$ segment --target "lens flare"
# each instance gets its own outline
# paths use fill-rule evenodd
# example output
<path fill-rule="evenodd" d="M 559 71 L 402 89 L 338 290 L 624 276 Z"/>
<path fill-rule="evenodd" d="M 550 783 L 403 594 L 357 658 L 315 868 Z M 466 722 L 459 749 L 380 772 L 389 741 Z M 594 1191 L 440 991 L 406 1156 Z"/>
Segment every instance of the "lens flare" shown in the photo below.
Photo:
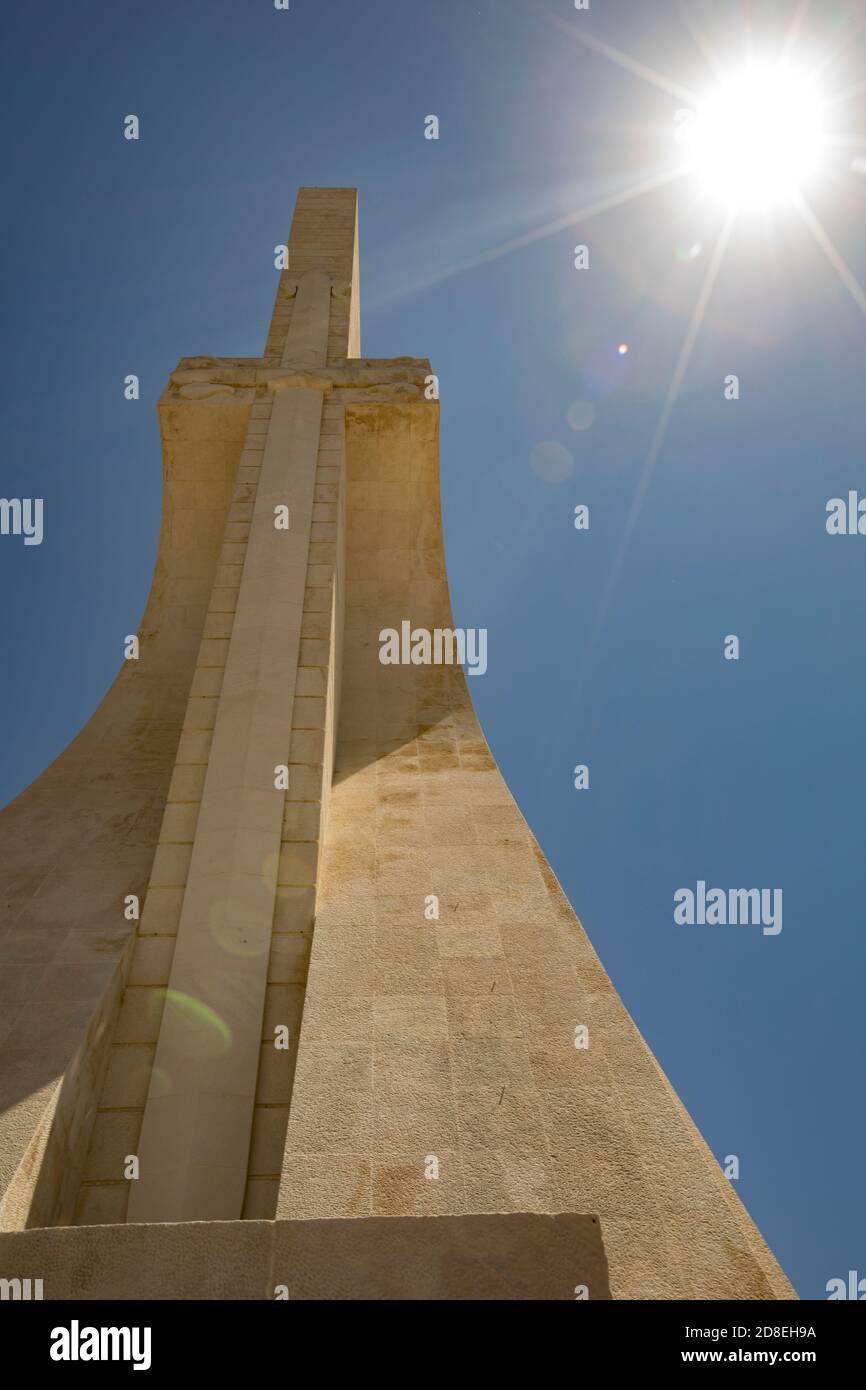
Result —
<path fill-rule="evenodd" d="M 165 1009 L 174 1013 L 176 1023 L 182 1026 L 185 1045 L 190 1055 L 205 1058 L 223 1055 L 231 1048 L 232 1032 L 223 1019 L 206 1003 L 174 989 L 167 988 L 160 992 L 165 1002 Z"/>

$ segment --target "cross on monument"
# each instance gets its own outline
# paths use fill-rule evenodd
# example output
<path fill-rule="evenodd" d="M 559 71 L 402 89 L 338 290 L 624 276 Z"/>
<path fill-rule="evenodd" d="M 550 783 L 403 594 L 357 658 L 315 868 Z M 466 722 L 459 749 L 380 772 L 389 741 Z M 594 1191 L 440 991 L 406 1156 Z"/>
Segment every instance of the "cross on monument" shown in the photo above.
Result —
<path fill-rule="evenodd" d="M 249 421 L 226 538 L 226 562 L 245 554 L 230 588 L 233 613 L 210 612 L 220 636 L 204 637 L 201 671 L 222 671 L 213 731 L 138 1150 L 140 1176 L 131 1186 L 127 1220 L 235 1219 L 243 1213 L 262 1047 L 275 1048 L 274 1028 L 285 1030 L 275 1056 L 288 1073 L 295 1055 L 299 1019 L 272 1006 L 263 1036 L 272 932 L 278 898 L 303 897 L 317 852 L 327 795 L 335 731 L 338 514 L 346 412 L 406 405 L 434 414 L 425 397 L 429 363 L 412 359 L 379 362 L 360 360 L 356 199 L 354 190 L 306 190 L 300 194 L 264 357 L 258 360 L 186 358 L 172 375 L 160 412 L 217 406 L 224 401 L 249 405 Z M 285 812 L 296 804 L 307 808 L 304 837 L 294 840 Z M 316 781 L 299 804 L 291 801 L 303 779 Z"/>

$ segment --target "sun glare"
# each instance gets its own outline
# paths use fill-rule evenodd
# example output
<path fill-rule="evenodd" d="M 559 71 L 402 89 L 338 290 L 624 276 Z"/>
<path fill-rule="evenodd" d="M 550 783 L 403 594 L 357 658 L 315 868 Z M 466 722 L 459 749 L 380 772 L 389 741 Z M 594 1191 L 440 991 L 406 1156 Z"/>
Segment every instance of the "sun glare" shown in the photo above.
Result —
<path fill-rule="evenodd" d="M 709 195 L 736 209 L 763 207 L 797 196 L 818 166 L 822 150 L 822 106 L 812 80 L 784 66 L 751 67 L 724 81 L 692 110 L 679 113 L 675 137 L 683 149 L 688 169 L 696 175 Z"/>

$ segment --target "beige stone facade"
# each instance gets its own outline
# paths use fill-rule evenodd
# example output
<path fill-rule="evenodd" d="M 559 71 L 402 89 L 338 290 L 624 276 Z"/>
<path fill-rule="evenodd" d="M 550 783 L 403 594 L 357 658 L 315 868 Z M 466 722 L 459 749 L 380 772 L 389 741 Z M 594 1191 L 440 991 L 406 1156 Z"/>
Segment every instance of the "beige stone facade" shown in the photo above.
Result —
<path fill-rule="evenodd" d="M 0 816 L 3 880 L 0 970 L 5 1036 L 0 1031 L 0 1223 L 5 1231 L 204 1222 L 304 1224 L 322 1220 L 570 1213 L 598 1220 L 614 1298 L 789 1298 L 793 1291 L 633 1026 L 495 766 L 458 665 L 382 665 L 379 635 L 384 628 L 452 628 L 440 519 L 437 409 L 426 360 L 360 357 L 357 200 L 354 190 L 301 190 L 263 358 L 181 360 L 159 404 L 167 480 L 160 555 L 137 662 L 128 662 L 90 724 L 53 767 Z M 141 898 L 140 920 L 123 919 L 127 894 Z M 590 1046 L 575 1047 L 575 1030 L 585 1027 Z"/>

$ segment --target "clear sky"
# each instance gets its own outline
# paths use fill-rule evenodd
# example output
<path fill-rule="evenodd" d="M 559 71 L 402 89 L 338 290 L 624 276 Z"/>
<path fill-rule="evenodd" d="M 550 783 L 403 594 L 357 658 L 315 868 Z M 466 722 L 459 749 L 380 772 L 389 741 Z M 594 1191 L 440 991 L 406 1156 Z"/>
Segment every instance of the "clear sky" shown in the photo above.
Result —
<path fill-rule="evenodd" d="M 796 210 L 734 225 L 656 458 L 649 454 L 725 219 L 688 178 L 569 225 L 567 219 L 670 168 L 679 97 L 576 38 L 601 40 L 691 90 L 744 55 L 779 50 L 798 2 L 595 0 L 584 14 L 567 0 L 296 0 L 282 13 L 268 0 L 82 0 L 82 4 L 6 4 L 0 87 L 4 135 L 2 496 L 45 498 L 43 544 L 0 535 L 1 804 L 27 786 L 88 719 L 119 668 L 123 636 L 137 629 L 151 581 L 162 501 L 156 399 L 180 355 L 260 353 L 276 286 L 272 247 L 284 240 L 298 185 L 358 185 L 361 203 L 363 353 L 429 356 L 441 380 L 444 523 L 456 622 L 489 630 L 489 671 L 469 686 L 496 758 L 622 997 L 715 1154 L 740 1158 L 739 1192 L 803 1297 L 823 1297 L 827 1279 L 866 1270 L 863 1075 L 866 536 L 828 536 L 826 500 L 866 488 L 864 449 L 864 309 Z M 866 146 L 838 142 L 809 202 L 853 277 L 866 281 L 866 175 L 849 167 Z M 818 0 L 805 8 L 795 52 L 836 96 L 866 72 L 861 6 Z M 772 937 L 756 926 L 676 926 L 673 893 L 701 880 L 710 887 L 783 889 L 783 931 Z M 864 134 L 863 91 L 833 106 L 833 129 Z M 126 374 L 141 376 L 141 401 L 123 400 Z M 140 116 L 141 140 L 123 140 L 123 116 Z M 573 789 L 575 764 L 589 765 L 590 789 Z M 590 506 L 590 530 L 574 530 L 576 505 Z M 740 660 L 723 659 L 726 635 L 740 637 Z M 427 115 L 440 117 L 439 141 L 423 138 Z M 735 372 L 741 398 L 726 401 L 722 383 Z M 589 269 L 574 269 L 576 244 L 589 246 Z"/>

